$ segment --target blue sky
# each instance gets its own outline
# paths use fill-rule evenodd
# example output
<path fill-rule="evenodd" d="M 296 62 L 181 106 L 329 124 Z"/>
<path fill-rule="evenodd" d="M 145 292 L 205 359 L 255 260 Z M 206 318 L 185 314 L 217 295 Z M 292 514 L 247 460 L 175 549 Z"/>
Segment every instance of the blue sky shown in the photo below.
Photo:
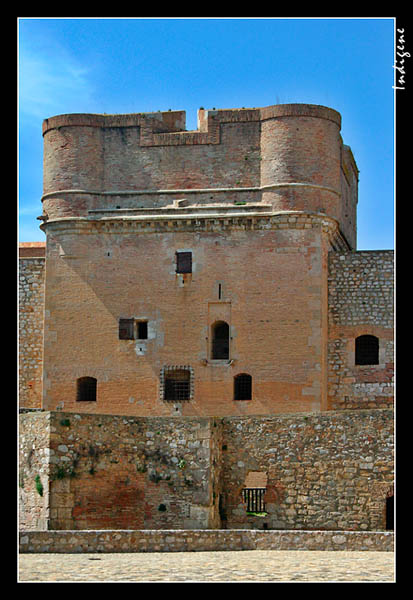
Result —
<path fill-rule="evenodd" d="M 19 241 L 43 241 L 45 237 L 36 218 L 41 212 L 43 153 L 42 120 L 61 113 L 125 113 L 164 110 L 185 110 L 187 114 L 187 129 L 196 129 L 197 108 L 222 108 L 256 107 L 287 103 L 308 103 L 328 106 L 342 113 L 342 141 L 351 147 L 360 171 L 358 214 L 358 250 L 390 249 L 394 247 L 394 24 L 393 18 L 145 18 L 21 18 L 18 23 L 19 61 L 19 117 L 18 121 L 19 183 Z"/>

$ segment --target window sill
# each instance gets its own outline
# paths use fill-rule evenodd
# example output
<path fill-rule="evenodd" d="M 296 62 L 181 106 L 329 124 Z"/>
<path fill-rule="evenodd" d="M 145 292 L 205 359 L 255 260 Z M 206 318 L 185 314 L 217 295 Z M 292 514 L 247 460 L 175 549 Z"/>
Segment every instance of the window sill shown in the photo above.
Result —
<path fill-rule="evenodd" d="M 231 366 L 235 363 L 234 359 L 204 359 L 202 363 L 206 366 Z"/>

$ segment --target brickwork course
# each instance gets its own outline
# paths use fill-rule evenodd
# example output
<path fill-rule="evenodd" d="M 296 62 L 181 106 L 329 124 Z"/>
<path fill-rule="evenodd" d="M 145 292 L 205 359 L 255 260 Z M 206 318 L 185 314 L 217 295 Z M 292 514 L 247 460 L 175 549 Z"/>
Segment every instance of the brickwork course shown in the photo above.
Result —
<path fill-rule="evenodd" d="M 20 376 L 21 446 L 20 491 L 23 529 L 203 529 L 207 528 L 372 530 L 389 527 L 389 502 L 393 495 L 393 251 L 356 251 L 358 171 L 352 152 L 340 137 L 341 115 L 330 108 L 303 103 L 250 109 L 199 110 L 197 131 L 185 131 L 185 111 L 115 115 L 59 115 L 44 120 L 44 186 L 40 219 L 47 243 L 20 245 Z M 248 514 L 243 491 L 252 480 L 265 487 L 265 515 Z"/>

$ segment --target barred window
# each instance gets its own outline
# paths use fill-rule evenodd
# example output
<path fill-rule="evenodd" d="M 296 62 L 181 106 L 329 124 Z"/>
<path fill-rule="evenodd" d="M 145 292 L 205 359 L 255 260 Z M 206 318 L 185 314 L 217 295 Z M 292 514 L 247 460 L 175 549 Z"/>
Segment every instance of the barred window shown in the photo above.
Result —
<path fill-rule="evenodd" d="M 76 401 L 96 401 L 97 381 L 94 377 L 83 377 L 78 379 L 77 380 L 77 390 Z"/>
<path fill-rule="evenodd" d="M 248 374 L 243 373 L 234 377 L 234 400 L 252 400 L 252 377 Z"/>
<path fill-rule="evenodd" d="M 370 335 L 363 335 L 356 338 L 355 343 L 355 365 L 374 365 L 379 364 L 379 340 L 376 336 Z"/>
<path fill-rule="evenodd" d="M 174 369 L 165 371 L 164 378 L 164 401 L 183 401 L 190 400 L 191 393 L 190 384 L 190 371 L 186 369 Z"/>

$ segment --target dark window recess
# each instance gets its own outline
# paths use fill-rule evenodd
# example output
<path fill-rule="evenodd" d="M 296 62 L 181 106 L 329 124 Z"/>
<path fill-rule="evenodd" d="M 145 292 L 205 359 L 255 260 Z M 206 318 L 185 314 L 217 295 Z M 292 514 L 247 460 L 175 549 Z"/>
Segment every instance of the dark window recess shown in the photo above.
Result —
<path fill-rule="evenodd" d="M 137 324 L 137 335 L 138 339 L 147 339 L 148 337 L 148 325 L 147 321 L 139 321 Z"/>
<path fill-rule="evenodd" d="M 225 322 L 221 321 L 216 323 L 212 326 L 212 359 L 229 359 L 229 325 Z"/>
<path fill-rule="evenodd" d="M 119 339 L 126 340 L 130 339 L 134 339 L 134 319 L 126 319 L 123 318 L 119 319 Z"/>
<path fill-rule="evenodd" d="M 76 401 L 96 401 L 97 381 L 94 377 L 82 377 L 77 380 L 77 390 Z"/>
<path fill-rule="evenodd" d="M 176 252 L 176 273 L 192 273 L 192 252 Z"/>
<path fill-rule="evenodd" d="M 394 530 L 394 496 L 391 496 L 386 498 L 386 530 Z"/>
<path fill-rule="evenodd" d="M 176 370 L 165 373 L 164 386 L 164 401 L 181 401 L 190 400 L 190 372 L 182 369 L 183 370 Z"/>
<path fill-rule="evenodd" d="M 375 365 L 379 364 L 379 340 L 377 337 L 370 335 L 363 335 L 356 338 L 355 343 L 355 365 Z"/>
<path fill-rule="evenodd" d="M 240 374 L 234 378 L 234 400 L 252 400 L 252 377 L 247 374 Z"/>
<path fill-rule="evenodd" d="M 258 513 L 266 512 L 264 497 L 266 490 L 265 488 L 244 488 L 242 492 L 243 499 L 247 506 L 247 512 L 251 512 Z"/>

